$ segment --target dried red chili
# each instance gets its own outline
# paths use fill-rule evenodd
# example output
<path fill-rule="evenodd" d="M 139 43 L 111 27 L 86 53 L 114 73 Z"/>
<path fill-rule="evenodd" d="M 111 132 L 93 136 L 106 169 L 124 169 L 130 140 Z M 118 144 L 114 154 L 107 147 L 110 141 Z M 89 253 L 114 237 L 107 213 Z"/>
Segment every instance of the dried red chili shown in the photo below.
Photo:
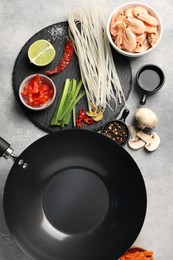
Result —
<path fill-rule="evenodd" d="M 82 126 L 82 122 L 86 123 L 86 124 L 90 125 L 94 124 L 94 120 L 86 115 L 84 110 L 82 109 L 81 109 L 77 118 L 76 119 L 76 126 L 77 128 L 81 128 Z"/>
<path fill-rule="evenodd" d="M 72 58 L 74 51 L 73 42 L 71 40 L 67 40 L 67 41 L 64 48 L 64 54 L 61 60 L 57 66 L 53 69 L 45 71 L 45 75 L 49 76 L 54 75 L 60 72 L 66 68 L 70 62 Z"/>

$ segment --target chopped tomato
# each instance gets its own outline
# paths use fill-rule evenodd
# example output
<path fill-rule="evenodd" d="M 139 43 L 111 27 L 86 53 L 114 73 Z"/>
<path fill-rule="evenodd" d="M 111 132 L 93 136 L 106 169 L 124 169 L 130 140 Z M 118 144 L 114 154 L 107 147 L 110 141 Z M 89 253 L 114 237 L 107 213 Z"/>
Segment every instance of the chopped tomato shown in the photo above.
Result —
<path fill-rule="evenodd" d="M 32 91 L 33 95 L 35 93 L 38 93 L 39 89 L 39 83 L 37 83 L 36 80 L 33 84 Z"/>
<path fill-rule="evenodd" d="M 33 107 L 36 106 L 40 106 L 44 104 L 53 97 L 53 88 L 49 85 L 42 81 L 41 80 L 40 75 L 38 74 L 26 85 L 24 87 L 22 92 L 21 93 L 22 97 L 23 97 L 27 104 Z"/>

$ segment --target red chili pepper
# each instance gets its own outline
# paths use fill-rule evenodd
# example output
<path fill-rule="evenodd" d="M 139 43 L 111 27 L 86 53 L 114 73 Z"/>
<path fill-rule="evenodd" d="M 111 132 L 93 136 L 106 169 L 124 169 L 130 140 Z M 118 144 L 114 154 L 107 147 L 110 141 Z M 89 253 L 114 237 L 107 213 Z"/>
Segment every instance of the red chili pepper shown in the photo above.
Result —
<path fill-rule="evenodd" d="M 94 120 L 91 118 L 85 115 L 83 118 L 83 120 L 86 124 L 90 125 L 94 124 Z"/>
<path fill-rule="evenodd" d="M 85 115 L 85 113 L 83 109 L 81 109 L 79 114 L 77 118 L 77 119 L 81 119 L 82 120 Z"/>
<path fill-rule="evenodd" d="M 76 119 L 76 127 L 78 128 L 82 128 L 82 120 L 80 119 Z"/>
<path fill-rule="evenodd" d="M 82 108 L 79 113 L 79 115 L 76 119 L 76 126 L 77 128 L 81 128 L 82 126 L 82 122 L 86 123 L 86 124 L 90 125 L 94 124 L 94 120 L 86 115 L 84 110 Z"/>
<path fill-rule="evenodd" d="M 54 69 L 45 71 L 45 75 L 49 76 L 54 75 L 60 72 L 66 68 L 70 62 L 72 58 L 74 51 L 73 42 L 71 40 L 67 40 L 67 41 L 64 48 L 64 55 L 59 63 Z"/>

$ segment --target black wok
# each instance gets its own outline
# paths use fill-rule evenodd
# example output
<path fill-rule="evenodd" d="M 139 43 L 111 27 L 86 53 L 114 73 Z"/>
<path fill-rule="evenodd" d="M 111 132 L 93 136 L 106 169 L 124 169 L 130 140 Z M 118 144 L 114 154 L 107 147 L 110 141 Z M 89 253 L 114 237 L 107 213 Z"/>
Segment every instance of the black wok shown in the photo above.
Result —
<path fill-rule="evenodd" d="M 9 229 L 18 245 L 31 259 L 49 260 L 116 260 L 131 246 L 136 239 L 142 227 L 146 211 L 146 192 L 145 185 L 140 170 L 128 152 L 120 146 L 108 138 L 100 134 L 85 130 L 66 130 L 47 135 L 38 140 L 31 145 L 16 159 L 7 179 L 4 192 L 4 210 L 6 219 Z M 1 139 L 0 155 L 7 156 L 7 152 L 11 152 L 9 145 Z"/>

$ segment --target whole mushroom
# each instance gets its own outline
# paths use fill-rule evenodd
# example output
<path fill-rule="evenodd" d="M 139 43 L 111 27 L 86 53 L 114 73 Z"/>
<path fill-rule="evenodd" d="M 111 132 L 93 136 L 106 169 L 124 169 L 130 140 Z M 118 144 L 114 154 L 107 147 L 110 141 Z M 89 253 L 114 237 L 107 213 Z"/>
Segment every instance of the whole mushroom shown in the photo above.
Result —
<path fill-rule="evenodd" d="M 137 127 L 141 129 L 150 128 L 154 128 L 156 127 L 158 123 L 158 119 L 155 113 L 151 110 L 147 108 L 140 108 L 136 110 L 134 116 L 138 123 L 137 122 Z"/>

